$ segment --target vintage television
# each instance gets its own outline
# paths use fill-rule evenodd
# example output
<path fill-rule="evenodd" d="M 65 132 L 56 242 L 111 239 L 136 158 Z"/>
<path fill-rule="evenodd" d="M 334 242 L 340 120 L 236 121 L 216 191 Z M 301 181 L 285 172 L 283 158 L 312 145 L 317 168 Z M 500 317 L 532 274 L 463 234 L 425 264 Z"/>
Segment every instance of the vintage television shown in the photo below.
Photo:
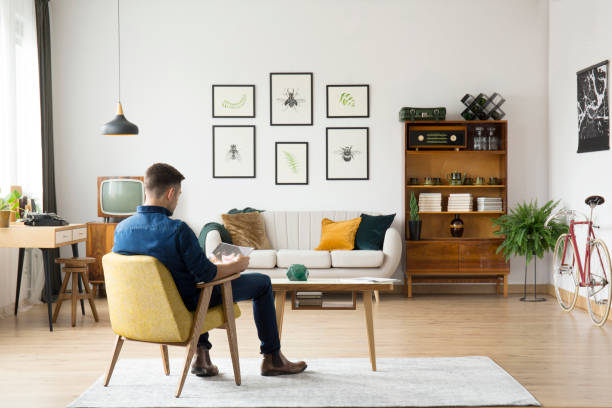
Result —
<path fill-rule="evenodd" d="M 111 217 L 125 218 L 135 213 L 138 206 L 144 203 L 144 177 L 98 177 L 98 216 L 104 218 L 106 222 Z"/>

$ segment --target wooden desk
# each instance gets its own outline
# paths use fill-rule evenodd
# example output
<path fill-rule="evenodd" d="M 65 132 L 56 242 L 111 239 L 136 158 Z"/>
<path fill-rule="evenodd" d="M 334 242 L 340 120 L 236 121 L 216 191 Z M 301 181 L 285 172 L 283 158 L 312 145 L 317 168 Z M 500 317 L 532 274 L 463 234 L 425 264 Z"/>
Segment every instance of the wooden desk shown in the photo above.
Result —
<path fill-rule="evenodd" d="M 17 314 L 19 301 L 19 295 L 21 283 L 25 248 L 39 248 L 43 253 L 43 259 L 45 279 L 45 286 L 48 311 L 49 329 L 53 332 L 52 321 L 51 288 L 51 271 L 54 266 L 51 257 L 51 249 L 58 248 L 64 246 L 71 245 L 74 258 L 78 256 L 78 242 L 87 242 L 87 228 L 86 224 L 72 224 L 64 226 L 52 227 L 39 227 L 27 226 L 21 223 L 12 223 L 9 228 L 0 228 L 0 247 L 9 248 L 19 248 L 16 295 L 15 314 Z M 82 311 L 84 314 L 84 305 L 82 299 L 81 304 Z M 79 292 L 83 291 L 79 280 Z"/>

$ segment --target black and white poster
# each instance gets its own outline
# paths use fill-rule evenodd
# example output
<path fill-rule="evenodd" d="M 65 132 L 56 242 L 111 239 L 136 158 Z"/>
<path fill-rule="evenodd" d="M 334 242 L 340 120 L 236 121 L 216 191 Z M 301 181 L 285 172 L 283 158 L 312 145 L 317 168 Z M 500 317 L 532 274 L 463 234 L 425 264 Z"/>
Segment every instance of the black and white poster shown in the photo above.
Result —
<path fill-rule="evenodd" d="M 609 104 L 607 80 L 608 76 L 608 60 L 607 60 L 577 72 L 577 93 L 578 127 L 579 134 L 578 147 L 577 153 L 607 150 L 609 150 Z"/>

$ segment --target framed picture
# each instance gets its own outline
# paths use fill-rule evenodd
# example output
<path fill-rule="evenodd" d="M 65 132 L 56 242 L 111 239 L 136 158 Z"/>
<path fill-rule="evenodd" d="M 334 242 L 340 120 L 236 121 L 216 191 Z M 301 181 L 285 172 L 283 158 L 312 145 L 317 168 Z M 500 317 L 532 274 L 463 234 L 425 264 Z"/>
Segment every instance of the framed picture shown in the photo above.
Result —
<path fill-rule="evenodd" d="M 230 126 L 216 125 L 212 127 L 213 131 L 213 136 L 212 140 L 213 144 L 213 178 L 255 178 L 256 174 L 256 170 L 255 126 L 248 125 Z"/>
<path fill-rule="evenodd" d="M 608 82 L 609 61 L 606 60 L 577 72 L 577 98 L 578 120 L 578 146 L 577 153 L 606 150 L 610 150 L 609 141 L 609 101 L 607 81 Z"/>
<path fill-rule="evenodd" d="M 313 73 L 270 73 L 270 125 L 275 126 L 312 126 L 313 122 Z"/>
<path fill-rule="evenodd" d="M 275 176 L 277 185 L 285 185 L 308 184 L 308 142 L 276 142 L 275 147 Z"/>
<path fill-rule="evenodd" d="M 255 118 L 255 85 L 212 85 L 212 96 L 213 118 Z"/>
<path fill-rule="evenodd" d="M 326 89 L 327 103 L 327 118 L 365 118 L 369 117 L 369 85 L 327 85 Z"/>
<path fill-rule="evenodd" d="M 346 128 L 330 127 L 326 129 L 326 180 L 369 180 L 369 128 L 365 127 L 352 127 Z"/>

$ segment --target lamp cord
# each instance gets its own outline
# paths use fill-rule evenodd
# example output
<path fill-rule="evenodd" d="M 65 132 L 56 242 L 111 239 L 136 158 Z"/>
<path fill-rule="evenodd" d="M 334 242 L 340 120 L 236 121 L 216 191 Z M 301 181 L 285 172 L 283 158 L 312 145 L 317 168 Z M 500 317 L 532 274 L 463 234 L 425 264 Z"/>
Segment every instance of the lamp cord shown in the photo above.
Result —
<path fill-rule="evenodd" d="M 120 0 L 117 0 L 117 29 L 118 51 L 118 90 L 119 104 L 121 101 L 121 54 L 120 43 L 121 45 L 120 38 Z"/>

